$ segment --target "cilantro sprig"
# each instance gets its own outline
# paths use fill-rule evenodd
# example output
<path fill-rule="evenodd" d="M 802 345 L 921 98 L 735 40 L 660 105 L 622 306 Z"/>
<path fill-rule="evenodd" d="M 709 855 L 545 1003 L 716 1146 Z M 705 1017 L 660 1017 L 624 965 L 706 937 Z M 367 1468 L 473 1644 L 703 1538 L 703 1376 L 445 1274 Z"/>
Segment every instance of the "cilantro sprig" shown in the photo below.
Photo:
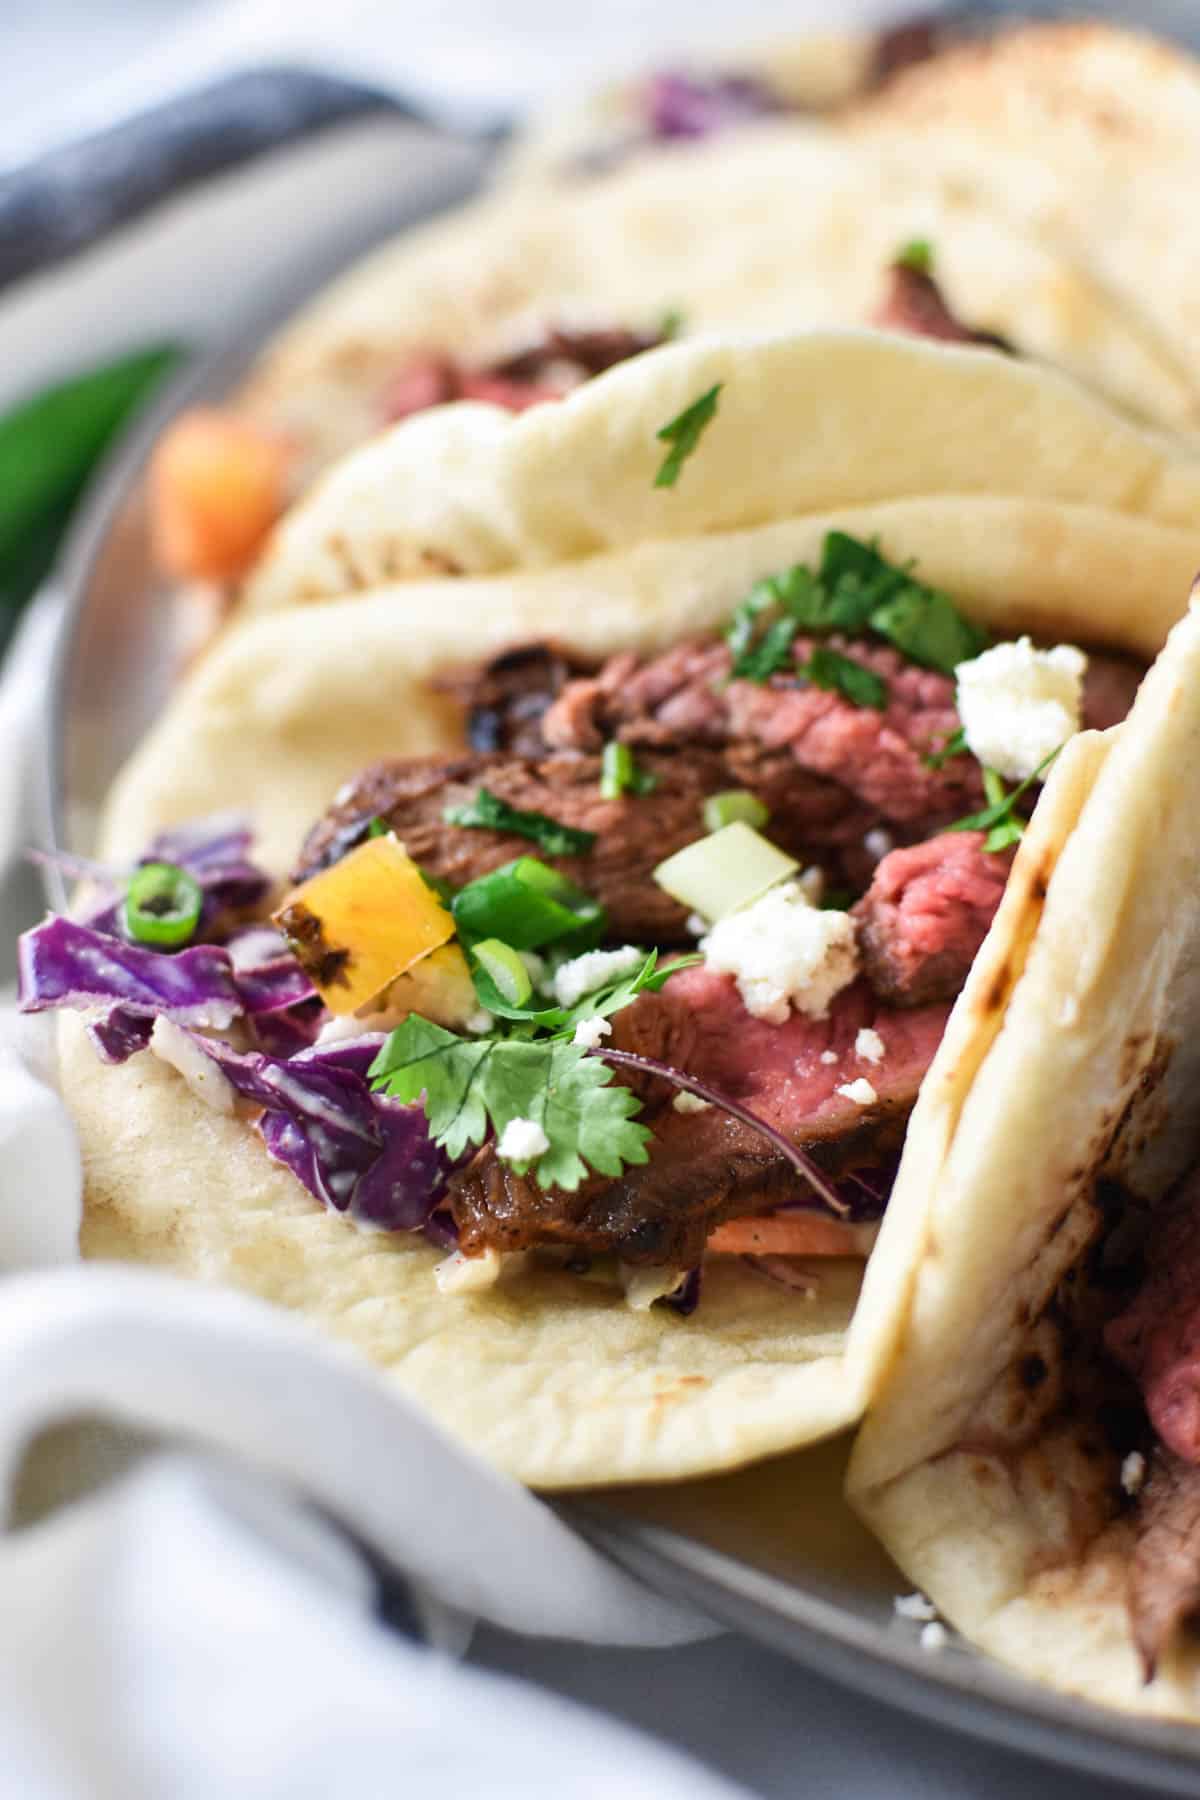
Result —
<path fill-rule="evenodd" d="M 1064 748 L 1060 744 L 1044 758 L 1030 775 L 1011 791 L 1007 791 L 999 774 L 993 769 L 985 768 L 983 774 L 985 793 L 989 803 L 984 809 L 956 821 L 946 829 L 952 831 L 982 830 L 987 832 L 984 848 L 987 852 L 1000 852 L 1019 842 L 1024 833 L 1026 823 L 1015 811 L 1016 804 L 1043 775 Z"/>
<path fill-rule="evenodd" d="M 591 1169 L 615 1178 L 625 1165 L 646 1162 L 650 1130 L 634 1118 L 642 1103 L 628 1087 L 614 1083 L 612 1068 L 571 1041 L 576 1027 L 585 1019 L 610 1017 L 645 991 L 658 991 L 673 974 L 702 960 L 694 954 L 660 968 L 656 951 L 649 951 L 637 970 L 585 996 L 573 1007 L 514 1007 L 505 1003 L 485 970 L 477 963 L 472 972 L 478 997 L 504 1023 L 484 1037 L 464 1038 L 413 1013 L 389 1037 L 369 1071 L 376 1090 L 405 1103 L 423 1102 L 431 1136 L 455 1160 L 494 1133 L 498 1140 L 512 1118 L 534 1119 L 541 1126 L 551 1145 L 533 1166 L 541 1187 L 559 1186 L 572 1192 Z"/>
<path fill-rule="evenodd" d="M 724 384 L 719 381 L 655 433 L 657 440 L 671 446 L 657 471 L 653 485 L 657 488 L 671 488 L 676 484 L 684 463 L 695 451 L 702 435 L 716 415 L 719 395 Z"/>
<path fill-rule="evenodd" d="M 474 984 L 481 1006 L 501 1018 L 562 1038 L 570 1038 L 579 1024 L 591 1018 L 607 1018 L 629 1004 L 643 991 L 658 992 L 674 974 L 703 960 L 699 954 L 684 956 L 660 968 L 657 950 L 651 950 L 639 966 L 629 974 L 584 996 L 572 1007 L 514 1007 L 505 1003 L 487 973 L 478 967 L 473 970 Z"/>
<path fill-rule="evenodd" d="M 931 751 L 922 758 L 925 767 L 934 771 L 940 771 L 948 761 L 961 755 L 971 754 L 966 741 L 965 729 L 960 726 L 944 740 L 937 750 Z"/>
<path fill-rule="evenodd" d="M 799 564 L 757 583 L 735 612 L 727 633 L 734 677 L 761 682 L 793 665 L 793 645 L 797 635 L 822 636 L 837 632 L 853 637 L 869 631 L 886 640 L 910 660 L 948 675 L 987 646 L 988 636 L 962 616 L 947 595 L 917 580 L 911 567 L 890 563 L 874 545 L 834 530 L 825 536 L 818 570 Z"/>
<path fill-rule="evenodd" d="M 422 1098 L 431 1134 L 453 1159 L 484 1142 L 491 1131 L 499 1139 L 512 1119 L 532 1119 L 540 1125 L 551 1146 L 533 1164 L 538 1185 L 574 1191 L 591 1168 L 615 1178 L 626 1165 L 646 1163 L 651 1131 L 632 1117 L 641 1104 L 629 1087 L 614 1082 L 612 1069 L 580 1047 L 557 1040 L 537 1042 L 515 1039 L 466 1040 L 414 1013 L 391 1035 L 370 1071 L 376 1088 L 407 1104 Z"/>
<path fill-rule="evenodd" d="M 596 833 L 569 826 L 540 812 L 515 808 L 484 786 L 480 786 L 473 800 L 468 805 L 446 808 L 442 816 L 447 823 L 470 828 L 486 828 L 521 836 L 534 842 L 549 856 L 564 857 L 588 854 L 595 844 Z"/>

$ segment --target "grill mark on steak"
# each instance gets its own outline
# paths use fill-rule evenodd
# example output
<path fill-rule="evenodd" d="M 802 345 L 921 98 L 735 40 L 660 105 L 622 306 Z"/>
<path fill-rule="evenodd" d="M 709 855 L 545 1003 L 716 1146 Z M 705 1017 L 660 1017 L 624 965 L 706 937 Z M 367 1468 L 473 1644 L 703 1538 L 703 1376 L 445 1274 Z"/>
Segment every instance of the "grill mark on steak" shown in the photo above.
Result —
<path fill-rule="evenodd" d="M 1182 1624 L 1200 1608 L 1200 1470 L 1160 1447 L 1152 1457 L 1149 1477 L 1139 1497 L 1137 1536 L 1129 1579 L 1128 1602 L 1133 1635 L 1147 1683 L 1153 1679 L 1159 1660 Z"/>
<path fill-rule="evenodd" d="M 502 832 L 446 824 L 445 810 L 472 802 L 481 784 L 511 805 L 596 834 L 595 848 L 584 856 L 547 859 L 607 907 L 610 940 L 667 944 L 687 942 L 686 911 L 651 879 L 659 861 L 702 836 L 702 805 L 706 796 L 738 786 L 751 788 L 772 812 L 772 839 L 802 861 L 830 861 L 840 844 L 856 845 L 873 820 L 842 787 L 800 771 L 787 755 L 751 748 L 731 757 L 716 751 L 643 754 L 639 766 L 658 780 L 653 792 L 605 801 L 600 793 L 601 758 L 567 753 L 534 760 L 503 754 L 396 760 L 373 765 L 352 783 L 306 839 L 294 879 L 301 881 L 335 861 L 365 837 L 373 819 L 381 816 L 424 870 L 457 888 L 522 854 L 541 854 L 529 839 Z"/>
<path fill-rule="evenodd" d="M 805 1148 L 832 1178 L 876 1163 L 897 1147 L 921 1081 L 940 1039 L 949 1008 L 939 1005 L 900 1015 L 879 1007 L 864 982 L 842 992 L 822 1022 L 794 1014 L 784 1026 L 771 1026 L 745 1012 L 732 981 L 698 966 L 678 973 L 658 994 L 645 993 L 614 1018 L 613 1047 L 659 1058 L 724 1091 Z M 450 1183 L 450 1198 L 464 1254 L 556 1245 L 593 1253 L 616 1252 L 625 1262 L 694 1267 L 713 1228 L 724 1221 L 806 1197 L 808 1191 L 790 1164 L 750 1127 L 717 1109 L 679 1115 L 671 1104 L 675 1089 L 660 1079 L 631 1078 L 623 1069 L 618 1074 L 642 1097 L 653 1136 L 648 1163 L 629 1168 L 616 1180 L 593 1174 L 573 1193 L 540 1189 L 532 1179 L 516 1176 L 487 1145 Z M 855 1037 L 866 1025 L 878 1029 L 886 1047 L 882 1064 L 863 1063 L 854 1053 Z M 866 1073 L 878 1093 L 878 1105 L 866 1109 L 838 1094 L 837 1088 Z M 826 1051 L 836 1052 L 836 1064 L 821 1062 Z"/>

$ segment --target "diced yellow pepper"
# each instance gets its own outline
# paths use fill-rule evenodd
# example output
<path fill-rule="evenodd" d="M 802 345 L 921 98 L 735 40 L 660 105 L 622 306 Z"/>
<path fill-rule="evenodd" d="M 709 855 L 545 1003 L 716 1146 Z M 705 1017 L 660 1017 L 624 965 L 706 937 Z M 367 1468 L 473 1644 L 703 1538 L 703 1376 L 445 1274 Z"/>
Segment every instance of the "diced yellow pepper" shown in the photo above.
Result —
<path fill-rule="evenodd" d="M 455 934 L 453 919 L 393 834 L 368 839 L 336 864 L 305 882 L 273 917 L 330 1010 L 337 1015 L 355 1012 Z"/>
<path fill-rule="evenodd" d="M 420 960 L 390 986 L 380 1003 L 390 1022 L 398 1024 L 408 1013 L 417 1013 L 446 1029 L 461 1030 L 481 1009 L 465 956 L 457 944 L 447 944 Z"/>

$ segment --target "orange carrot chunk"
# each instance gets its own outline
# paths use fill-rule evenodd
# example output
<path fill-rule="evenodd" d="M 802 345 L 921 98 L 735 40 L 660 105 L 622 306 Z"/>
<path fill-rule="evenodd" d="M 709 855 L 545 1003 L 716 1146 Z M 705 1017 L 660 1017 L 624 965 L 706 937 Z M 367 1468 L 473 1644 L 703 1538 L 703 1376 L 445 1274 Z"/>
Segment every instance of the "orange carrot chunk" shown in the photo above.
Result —
<path fill-rule="evenodd" d="M 707 1240 L 706 1251 L 711 1254 L 752 1255 L 846 1256 L 866 1257 L 870 1251 L 878 1231 L 877 1223 L 856 1224 L 811 1212 L 770 1214 L 728 1221 L 718 1226 Z"/>
<path fill-rule="evenodd" d="M 233 580 L 247 571 L 285 503 L 288 450 L 285 443 L 232 412 L 200 407 L 181 415 L 160 439 L 150 466 L 152 530 L 156 558 L 163 572 L 176 579 L 223 581 Z"/>

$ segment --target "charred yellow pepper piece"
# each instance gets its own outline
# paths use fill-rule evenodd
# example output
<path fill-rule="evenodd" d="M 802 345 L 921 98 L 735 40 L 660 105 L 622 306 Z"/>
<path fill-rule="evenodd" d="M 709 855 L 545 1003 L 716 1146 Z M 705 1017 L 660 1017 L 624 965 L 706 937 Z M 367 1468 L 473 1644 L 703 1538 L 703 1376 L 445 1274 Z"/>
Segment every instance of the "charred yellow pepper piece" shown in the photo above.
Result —
<path fill-rule="evenodd" d="M 356 1011 L 454 935 L 454 921 L 393 834 L 370 839 L 294 891 L 273 918 L 332 1013 L 346 1014 Z"/>

